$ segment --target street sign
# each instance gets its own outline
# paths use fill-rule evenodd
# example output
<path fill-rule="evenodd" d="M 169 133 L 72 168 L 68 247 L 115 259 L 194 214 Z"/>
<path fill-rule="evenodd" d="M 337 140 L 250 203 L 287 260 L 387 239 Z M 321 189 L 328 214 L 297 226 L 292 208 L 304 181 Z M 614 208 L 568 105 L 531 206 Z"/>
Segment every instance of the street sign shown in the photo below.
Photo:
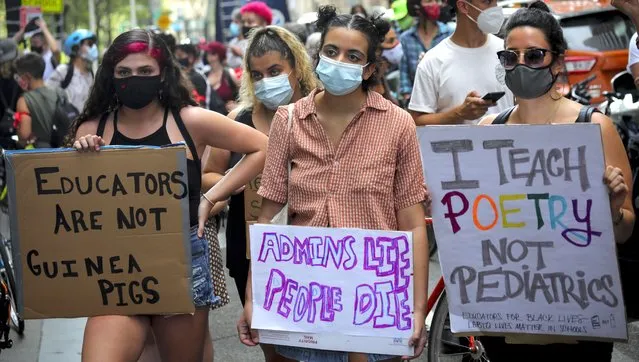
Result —
<path fill-rule="evenodd" d="M 22 5 L 29 7 L 40 7 L 43 13 L 56 14 L 60 14 L 63 12 L 64 4 L 64 0 L 22 0 Z"/>

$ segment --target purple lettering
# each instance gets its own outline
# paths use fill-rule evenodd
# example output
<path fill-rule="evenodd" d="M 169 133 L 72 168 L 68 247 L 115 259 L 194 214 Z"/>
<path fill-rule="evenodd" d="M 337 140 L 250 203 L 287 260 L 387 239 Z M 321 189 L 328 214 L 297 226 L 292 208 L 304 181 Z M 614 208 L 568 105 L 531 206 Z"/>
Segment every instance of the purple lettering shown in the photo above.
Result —
<path fill-rule="evenodd" d="M 265 295 L 264 308 L 266 310 L 270 310 L 272 306 L 275 294 L 282 292 L 285 286 L 286 280 L 285 276 L 280 270 L 276 269 L 271 269 L 271 270 L 267 284 Z"/>
<path fill-rule="evenodd" d="M 442 199 L 441 203 L 446 206 L 447 206 L 448 210 L 444 215 L 448 220 L 449 218 L 453 233 L 457 233 L 461 228 L 458 223 L 457 218 L 467 212 L 469 208 L 469 202 L 467 198 L 461 192 L 457 191 L 448 192 Z M 458 197 L 462 203 L 461 211 L 454 211 L 453 206 L 453 197 Z"/>
<path fill-rule="evenodd" d="M 280 261 L 280 253 L 277 240 L 277 233 L 264 233 L 260 252 L 259 256 L 258 261 L 263 262 L 267 260 L 269 253 L 272 253 L 275 261 Z"/>
<path fill-rule="evenodd" d="M 353 325 L 363 325 L 369 323 L 373 317 L 376 309 L 377 309 L 376 299 L 374 289 L 369 285 L 364 284 L 357 286 L 356 291 L 354 311 L 354 316 Z"/>
<path fill-rule="evenodd" d="M 390 281 L 385 282 L 375 283 L 375 291 L 378 302 L 378 311 L 374 319 L 373 328 L 384 328 L 395 327 L 397 318 L 397 313 L 396 315 L 397 308 L 394 293 L 393 283 Z"/>

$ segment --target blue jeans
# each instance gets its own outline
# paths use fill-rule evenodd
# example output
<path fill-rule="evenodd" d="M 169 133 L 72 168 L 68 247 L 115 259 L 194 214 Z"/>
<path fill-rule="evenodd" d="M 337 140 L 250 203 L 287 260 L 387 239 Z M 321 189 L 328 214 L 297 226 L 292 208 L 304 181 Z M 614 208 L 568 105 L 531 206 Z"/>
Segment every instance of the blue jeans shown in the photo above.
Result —
<path fill-rule="evenodd" d="M 192 279 L 193 301 L 196 308 L 208 307 L 218 302 L 220 298 L 214 295 L 209 256 L 210 253 L 208 243 L 205 237 L 199 238 L 197 234 L 197 225 L 190 227 L 190 236 L 192 260 L 191 264 L 192 268 Z"/>
<path fill-rule="evenodd" d="M 276 352 L 281 355 L 287 358 L 307 362 L 348 362 L 348 352 L 322 350 L 306 348 L 279 345 L 275 345 Z M 367 358 L 368 362 L 375 362 L 388 360 L 399 356 L 372 354 L 368 354 Z"/>

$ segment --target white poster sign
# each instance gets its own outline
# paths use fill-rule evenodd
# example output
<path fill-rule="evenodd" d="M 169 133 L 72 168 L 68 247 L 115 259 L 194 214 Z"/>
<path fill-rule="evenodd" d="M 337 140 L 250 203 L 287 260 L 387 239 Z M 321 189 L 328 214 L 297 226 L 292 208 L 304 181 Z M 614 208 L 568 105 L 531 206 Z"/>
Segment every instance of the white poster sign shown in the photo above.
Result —
<path fill-rule="evenodd" d="M 624 305 L 616 256 L 612 221 L 607 188 L 602 180 L 605 168 L 600 129 L 596 124 L 528 126 L 432 126 L 422 133 L 421 150 L 426 179 L 433 199 L 433 221 L 441 265 L 449 299 L 452 332 L 463 334 L 483 333 L 559 335 L 610 340 L 627 340 Z"/>
<path fill-rule="evenodd" d="M 260 330 L 260 342 L 342 351 L 404 355 L 413 354 L 408 342 L 413 330 L 413 282 L 412 233 L 355 229 L 319 228 L 256 224 L 250 227 L 253 296 L 253 312 L 252 327 Z"/>

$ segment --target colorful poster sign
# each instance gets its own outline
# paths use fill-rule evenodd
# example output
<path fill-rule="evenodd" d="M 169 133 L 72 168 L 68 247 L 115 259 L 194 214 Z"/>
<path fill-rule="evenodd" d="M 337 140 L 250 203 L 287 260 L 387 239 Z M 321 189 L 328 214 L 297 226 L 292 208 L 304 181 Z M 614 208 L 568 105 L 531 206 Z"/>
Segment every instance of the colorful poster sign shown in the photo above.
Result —
<path fill-rule="evenodd" d="M 452 332 L 462 334 L 485 333 L 554 335 L 611 340 L 627 340 L 624 302 L 622 296 L 607 186 L 602 182 L 605 168 L 600 129 L 596 124 L 576 125 L 520 126 L 443 126 L 429 127 L 422 133 L 421 150 L 426 179 L 433 199 L 433 220 L 442 270 L 448 293 Z"/>
<path fill-rule="evenodd" d="M 260 342 L 345 351 L 404 355 L 412 354 L 408 342 L 413 330 L 413 296 L 412 233 L 353 229 L 319 228 L 256 224 L 250 227 L 253 295 L 253 314 L 252 327 L 260 330 Z"/>

